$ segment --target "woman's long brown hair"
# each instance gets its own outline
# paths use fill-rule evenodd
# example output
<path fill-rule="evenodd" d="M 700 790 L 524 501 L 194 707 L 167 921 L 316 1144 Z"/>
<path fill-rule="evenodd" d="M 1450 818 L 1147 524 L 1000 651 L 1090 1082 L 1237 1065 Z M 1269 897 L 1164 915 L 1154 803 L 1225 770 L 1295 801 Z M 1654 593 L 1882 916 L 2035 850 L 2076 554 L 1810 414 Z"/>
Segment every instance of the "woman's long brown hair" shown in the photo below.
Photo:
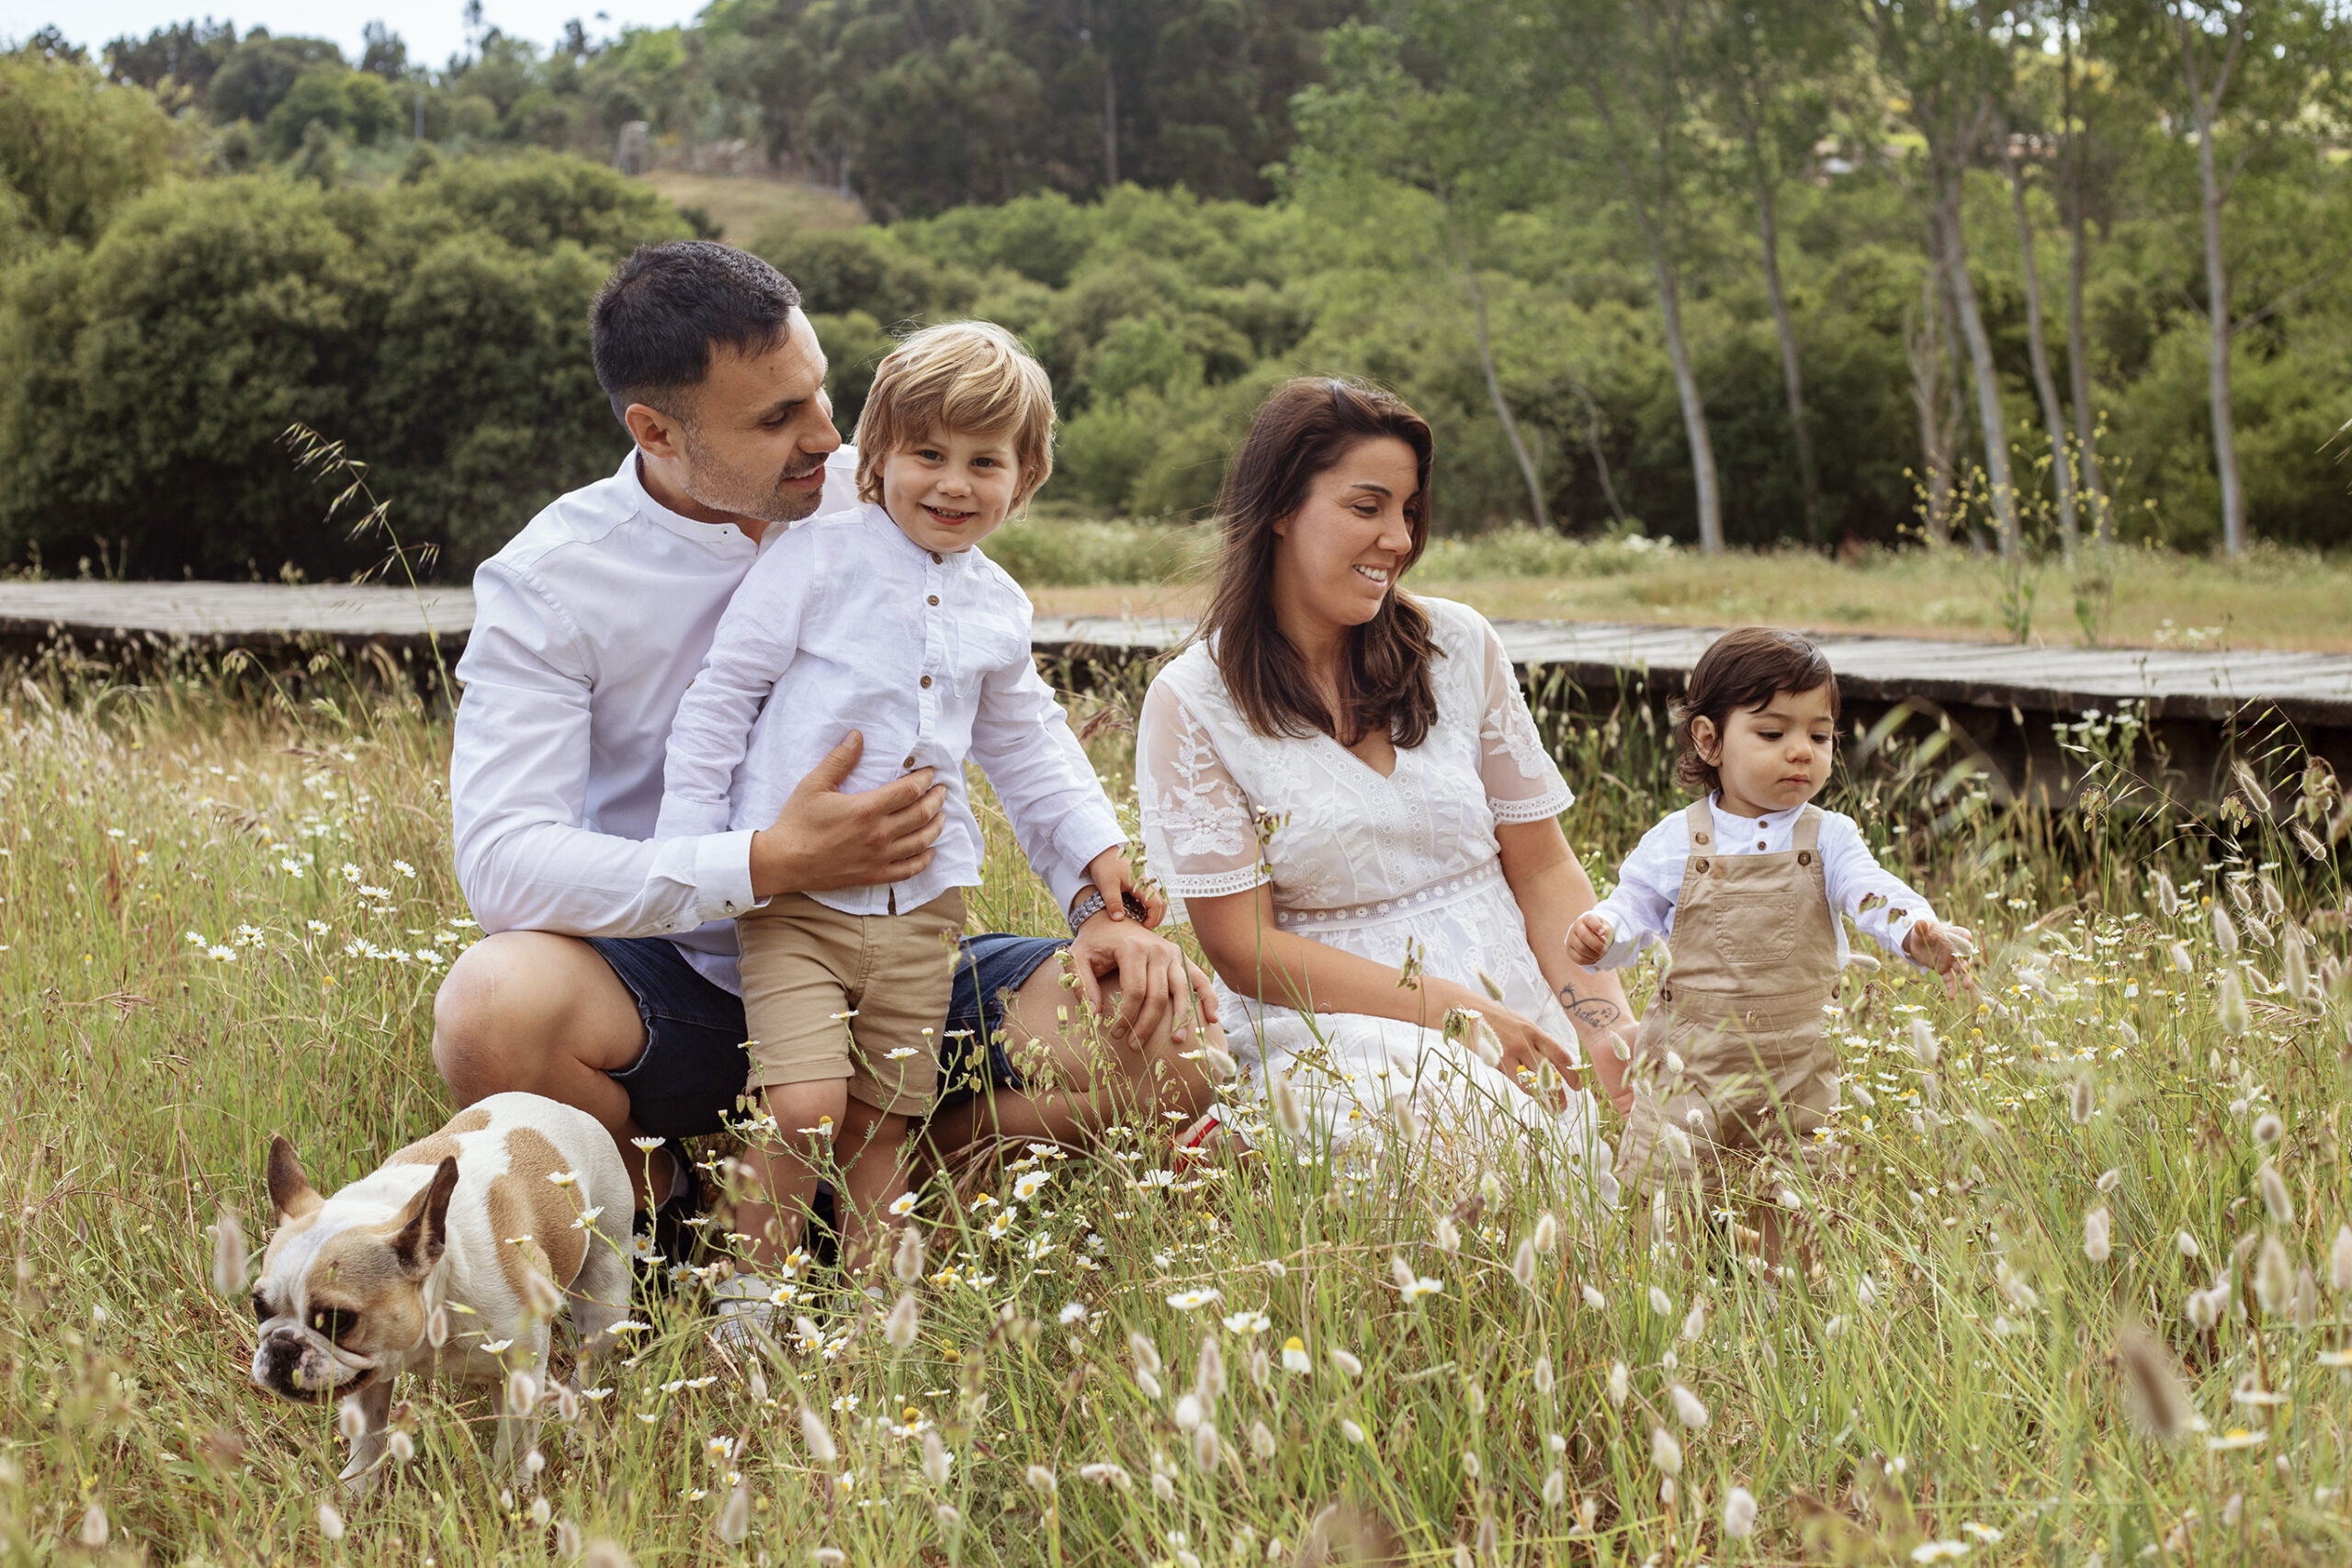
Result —
<path fill-rule="evenodd" d="M 1391 392 L 1358 380 L 1304 377 L 1285 383 L 1262 405 L 1226 472 L 1220 503 L 1225 538 L 1216 589 L 1200 628 L 1232 698 L 1250 726 L 1261 735 L 1301 737 L 1323 730 L 1348 745 L 1378 729 L 1408 750 L 1421 744 L 1437 716 L 1431 666 L 1436 651 L 1428 615 L 1398 585 L 1427 543 L 1433 439 L 1428 423 Z M 1364 440 L 1399 439 L 1416 455 L 1418 490 L 1407 505 L 1412 542 L 1375 616 L 1351 633 L 1340 675 L 1340 713 L 1329 712 L 1300 654 L 1277 625 L 1272 597 L 1277 525 L 1298 514 L 1315 480 Z"/>

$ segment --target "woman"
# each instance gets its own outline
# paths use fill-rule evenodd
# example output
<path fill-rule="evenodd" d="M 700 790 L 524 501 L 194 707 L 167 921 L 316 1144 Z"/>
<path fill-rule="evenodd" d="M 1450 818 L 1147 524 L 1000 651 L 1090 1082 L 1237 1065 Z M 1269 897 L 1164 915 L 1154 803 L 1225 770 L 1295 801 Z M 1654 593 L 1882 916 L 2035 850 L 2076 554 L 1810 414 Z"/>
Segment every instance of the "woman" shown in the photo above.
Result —
<path fill-rule="evenodd" d="M 1148 694 L 1137 732 L 1143 833 L 1154 873 L 1183 907 L 1219 981 L 1221 1013 L 1237 1055 L 1283 1073 L 1333 1145 L 1392 1135 L 1400 1097 L 1450 1154 L 1476 1161 L 1523 1128 L 1555 1153 L 1588 1160 L 1592 1184 L 1614 1197 L 1590 1095 L 1581 1087 L 1580 1034 L 1610 1095 L 1623 1095 L 1617 1036 L 1633 1029 L 1617 978 L 1576 970 L 1563 951 L 1566 930 L 1596 899 L 1555 819 L 1574 798 L 1538 737 L 1496 633 L 1468 606 L 1404 595 L 1397 583 L 1426 547 L 1432 440 L 1428 423 L 1392 394 L 1352 380 L 1295 379 L 1261 408 L 1227 472 L 1222 501 L 1227 546 L 1215 597 L 1196 639 L 1162 671 Z M 1577 1086 L 1563 1095 L 1544 1063 Z"/>

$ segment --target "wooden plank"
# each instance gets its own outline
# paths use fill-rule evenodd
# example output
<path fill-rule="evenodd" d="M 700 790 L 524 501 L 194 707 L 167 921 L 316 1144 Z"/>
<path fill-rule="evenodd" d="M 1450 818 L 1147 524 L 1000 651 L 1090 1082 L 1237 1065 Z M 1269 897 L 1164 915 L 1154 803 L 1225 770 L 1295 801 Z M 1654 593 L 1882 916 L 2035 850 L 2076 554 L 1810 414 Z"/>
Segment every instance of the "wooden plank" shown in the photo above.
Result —
<path fill-rule="evenodd" d="M 2222 720 L 2250 705 L 2268 706 L 2294 723 L 2352 727 L 2352 656 L 2208 650 L 2038 648 L 1860 636 L 1822 640 L 1849 697 L 1891 701 L 1915 696 L 1942 705 L 2072 715 L 2144 700 L 2153 716 Z M 466 588 L 187 582 L 0 581 L 0 638 L 46 640 L 63 632 L 84 642 L 127 635 L 236 643 L 279 643 L 312 637 L 356 640 L 462 642 L 472 623 L 472 594 Z M 1667 689 L 1679 687 L 1716 632 L 1706 628 L 1619 623 L 1498 622 L 1506 650 L 1520 666 L 1562 668 L 1583 685 L 1616 687 L 1638 671 Z M 1164 617 L 1039 617 L 1034 630 L 1039 651 L 1105 650 L 1140 657 L 1174 648 L 1191 631 L 1190 622 Z"/>

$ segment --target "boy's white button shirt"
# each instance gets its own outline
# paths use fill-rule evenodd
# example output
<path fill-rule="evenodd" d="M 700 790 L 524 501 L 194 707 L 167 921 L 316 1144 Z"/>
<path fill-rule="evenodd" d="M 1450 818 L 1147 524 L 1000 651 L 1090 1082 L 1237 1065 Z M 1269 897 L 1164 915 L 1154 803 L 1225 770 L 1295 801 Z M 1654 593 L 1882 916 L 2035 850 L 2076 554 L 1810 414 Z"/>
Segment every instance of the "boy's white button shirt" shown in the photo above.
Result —
<path fill-rule="evenodd" d="M 738 527 L 695 522 L 661 505 L 643 489 L 634 446 L 613 476 L 557 499 L 476 572 L 474 628 L 455 672 L 466 689 L 456 716 L 450 779 L 458 881 L 485 931 L 536 930 L 585 937 L 674 933 L 705 975 L 734 989 L 734 913 L 752 906 L 749 830 L 654 842 L 668 735 L 680 698 L 701 664 L 729 600 L 761 551 Z M 854 450 L 846 445 L 830 457 L 819 517 L 855 508 Z M 780 525 L 766 531 L 770 546 L 790 536 Z"/>
<path fill-rule="evenodd" d="M 1687 814 L 1677 810 L 1650 829 L 1623 864 L 1617 887 L 1595 910 L 1611 924 L 1612 941 L 1594 969 L 1622 967 L 1651 944 L 1670 935 L 1691 849 Z M 1900 957 L 1910 926 L 1933 913 L 1924 898 L 1874 859 L 1851 817 L 1824 810 L 1816 840 L 1831 908 L 1854 917 L 1858 928 Z M 1709 796 L 1715 840 L 1710 853 L 1731 856 L 1791 851 L 1801 807 L 1750 819 L 1726 811 L 1717 795 Z M 1849 953 L 1843 920 L 1835 921 L 1841 966 Z M 1867 911 L 1859 908 L 1873 893 L 1885 900 Z"/>
<path fill-rule="evenodd" d="M 981 879 L 983 840 L 968 799 L 964 761 L 978 761 L 989 778 L 1031 863 L 1066 909 L 1095 856 L 1125 841 L 1114 810 L 1030 653 L 1031 605 L 1017 582 L 977 549 L 937 553 L 912 542 L 878 504 L 801 525 L 763 551 L 723 615 L 705 664 L 679 705 L 670 741 L 666 788 L 656 835 L 705 837 L 771 823 L 791 792 L 850 728 L 864 733 L 864 755 L 844 788 L 861 792 L 926 766 L 948 790 L 933 861 L 919 874 L 897 884 L 812 894 L 826 906 L 857 916 L 908 911 Z"/>

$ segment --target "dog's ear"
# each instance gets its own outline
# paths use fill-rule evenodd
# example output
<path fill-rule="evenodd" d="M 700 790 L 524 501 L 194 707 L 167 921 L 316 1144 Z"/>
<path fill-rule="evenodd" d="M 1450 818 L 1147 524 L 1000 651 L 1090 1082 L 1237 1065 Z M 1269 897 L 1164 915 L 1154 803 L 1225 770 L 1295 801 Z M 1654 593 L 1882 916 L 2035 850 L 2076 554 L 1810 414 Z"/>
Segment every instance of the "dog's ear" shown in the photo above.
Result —
<path fill-rule="evenodd" d="M 290 1143 L 282 1135 L 273 1136 L 266 1171 L 268 1191 L 280 1222 L 304 1217 L 317 1210 L 323 1201 L 307 1177 Z"/>
<path fill-rule="evenodd" d="M 421 1278 L 437 1264 L 446 1248 L 447 1212 L 458 1178 L 458 1162 L 455 1156 L 443 1158 L 430 1181 L 411 1200 L 393 1222 L 396 1227 L 390 1245 L 396 1258 L 410 1278 Z"/>

